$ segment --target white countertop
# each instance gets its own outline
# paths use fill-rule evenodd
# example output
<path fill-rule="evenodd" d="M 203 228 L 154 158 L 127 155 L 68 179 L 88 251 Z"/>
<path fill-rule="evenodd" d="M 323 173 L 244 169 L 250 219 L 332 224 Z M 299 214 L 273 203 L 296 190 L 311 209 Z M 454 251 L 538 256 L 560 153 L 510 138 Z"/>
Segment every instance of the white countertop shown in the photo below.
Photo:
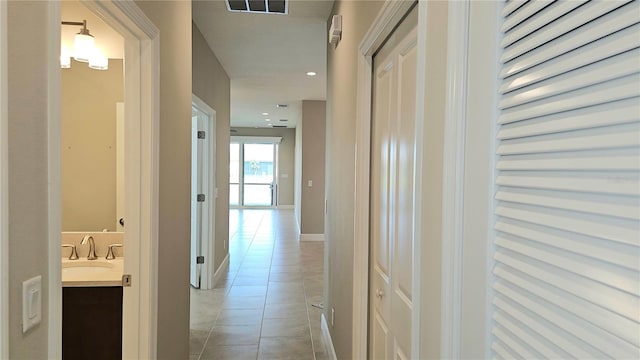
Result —
<path fill-rule="evenodd" d="M 113 260 L 108 260 L 101 258 L 94 260 L 79 259 L 77 260 L 69 260 L 63 257 L 62 262 L 62 283 L 63 287 L 83 287 L 122 286 L 123 264 L 123 258 L 117 258 Z"/>

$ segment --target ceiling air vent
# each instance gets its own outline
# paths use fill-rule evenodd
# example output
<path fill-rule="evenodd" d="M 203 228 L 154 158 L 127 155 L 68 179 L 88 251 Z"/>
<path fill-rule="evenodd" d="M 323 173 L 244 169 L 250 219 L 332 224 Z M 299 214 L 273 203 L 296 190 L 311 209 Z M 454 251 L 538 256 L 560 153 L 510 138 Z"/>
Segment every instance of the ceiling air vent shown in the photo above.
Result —
<path fill-rule="evenodd" d="M 276 128 L 287 128 L 287 126 L 285 125 L 274 125 L 271 127 Z"/>
<path fill-rule="evenodd" d="M 275 14 L 288 14 L 288 0 L 226 0 L 227 7 L 229 11 L 234 12 L 266 13 Z"/>

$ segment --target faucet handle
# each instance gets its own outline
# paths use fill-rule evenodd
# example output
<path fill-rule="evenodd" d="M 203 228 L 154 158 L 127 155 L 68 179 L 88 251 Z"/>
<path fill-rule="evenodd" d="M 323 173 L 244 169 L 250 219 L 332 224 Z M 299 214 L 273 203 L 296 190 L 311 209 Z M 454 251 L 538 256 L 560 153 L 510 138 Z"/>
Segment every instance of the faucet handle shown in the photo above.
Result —
<path fill-rule="evenodd" d="M 64 248 L 68 247 L 72 249 L 68 258 L 70 260 L 76 260 L 79 258 L 77 253 L 77 249 L 76 245 L 70 244 L 62 244 L 61 246 Z"/>
<path fill-rule="evenodd" d="M 116 258 L 114 250 L 115 247 L 119 247 L 122 248 L 123 246 L 123 244 L 119 243 L 113 243 L 115 244 L 111 244 L 108 246 L 108 250 L 106 258 L 108 260 L 112 260 Z"/>

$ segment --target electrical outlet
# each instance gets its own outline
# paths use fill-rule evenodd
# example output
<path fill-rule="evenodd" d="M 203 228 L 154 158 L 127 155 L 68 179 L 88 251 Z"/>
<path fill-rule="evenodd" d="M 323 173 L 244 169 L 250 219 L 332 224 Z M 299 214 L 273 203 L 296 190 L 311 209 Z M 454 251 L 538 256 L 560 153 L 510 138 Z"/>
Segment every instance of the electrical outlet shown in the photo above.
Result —
<path fill-rule="evenodd" d="M 334 327 L 335 311 L 335 310 L 332 306 L 331 311 L 331 324 L 332 328 Z"/>

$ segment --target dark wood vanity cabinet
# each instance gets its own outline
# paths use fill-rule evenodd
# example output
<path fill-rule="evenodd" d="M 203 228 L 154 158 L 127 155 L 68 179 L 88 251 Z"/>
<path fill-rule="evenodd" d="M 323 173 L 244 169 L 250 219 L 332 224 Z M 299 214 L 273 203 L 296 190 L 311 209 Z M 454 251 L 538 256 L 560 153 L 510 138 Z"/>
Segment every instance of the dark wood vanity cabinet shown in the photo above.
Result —
<path fill-rule="evenodd" d="M 63 287 L 63 304 L 62 317 L 63 321 L 62 336 L 62 356 L 64 360 L 86 359 L 99 360 L 107 360 L 122 359 L 122 286 L 116 286 L 112 287 Z"/>

